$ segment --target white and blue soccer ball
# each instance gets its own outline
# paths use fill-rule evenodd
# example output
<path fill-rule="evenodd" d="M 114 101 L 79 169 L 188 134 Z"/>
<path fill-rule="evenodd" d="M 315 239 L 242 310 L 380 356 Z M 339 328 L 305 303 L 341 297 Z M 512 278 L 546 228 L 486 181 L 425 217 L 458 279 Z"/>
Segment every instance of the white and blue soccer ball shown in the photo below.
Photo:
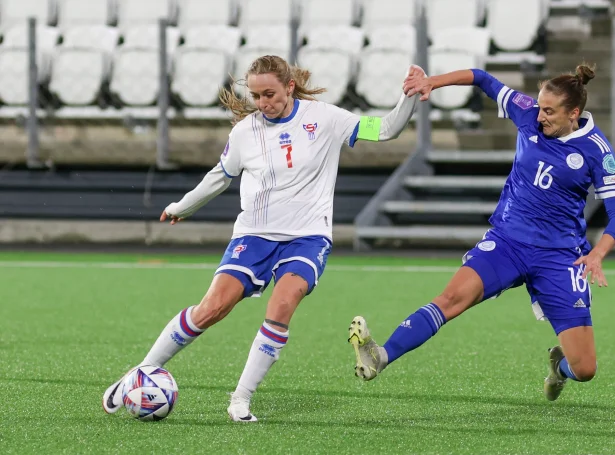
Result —
<path fill-rule="evenodd" d="M 140 366 L 136 368 L 125 378 L 122 393 L 122 397 L 124 405 L 129 414 L 135 418 L 142 421 L 157 421 L 166 418 L 172 411 L 177 400 L 178 394 L 178 387 L 176 381 L 166 369 L 154 366 Z"/>

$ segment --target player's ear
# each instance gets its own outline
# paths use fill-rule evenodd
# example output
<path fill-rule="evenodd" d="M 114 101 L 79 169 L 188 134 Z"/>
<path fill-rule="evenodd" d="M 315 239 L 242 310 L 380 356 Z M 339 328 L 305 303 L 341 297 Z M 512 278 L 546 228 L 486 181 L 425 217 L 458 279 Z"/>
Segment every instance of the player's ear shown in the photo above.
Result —
<path fill-rule="evenodd" d="M 294 92 L 295 87 L 296 85 L 294 80 L 292 79 L 291 79 L 288 84 L 287 91 L 287 96 L 291 96 Z"/>
<path fill-rule="evenodd" d="M 576 107 L 570 111 L 570 112 L 569 116 L 571 121 L 578 119 L 580 116 L 580 109 L 577 107 Z"/>

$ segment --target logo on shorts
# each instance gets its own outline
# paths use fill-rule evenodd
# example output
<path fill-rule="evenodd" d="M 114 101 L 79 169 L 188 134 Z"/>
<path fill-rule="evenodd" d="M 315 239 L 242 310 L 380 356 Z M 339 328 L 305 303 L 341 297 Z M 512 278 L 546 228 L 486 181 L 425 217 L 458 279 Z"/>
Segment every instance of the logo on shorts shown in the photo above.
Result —
<path fill-rule="evenodd" d="M 325 259 L 324 256 L 326 252 L 330 247 L 330 246 L 329 242 L 325 239 L 323 238 L 324 242 L 325 240 L 325 245 L 320 252 L 317 257 L 317 258 L 319 262 L 322 267 Z"/>
<path fill-rule="evenodd" d="M 309 140 L 313 140 L 316 138 L 315 133 L 318 126 L 317 123 L 313 123 L 315 124 L 303 124 L 303 128 L 308 134 L 308 136 Z"/>
<path fill-rule="evenodd" d="M 231 258 L 234 259 L 239 259 L 240 254 L 247 249 L 247 245 L 241 244 L 239 245 L 237 245 L 234 249 Z"/>
<path fill-rule="evenodd" d="M 573 306 L 575 308 L 586 308 L 586 305 L 582 299 L 580 299 L 576 301 Z"/>
<path fill-rule="evenodd" d="M 569 167 L 574 170 L 578 170 L 579 169 L 583 166 L 584 162 L 583 156 L 577 153 L 573 153 L 569 155 L 568 155 L 566 159 L 566 162 Z"/>
<path fill-rule="evenodd" d="M 517 93 L 512 100 L 514 104 L 525 110 L 530 109 L 534 104 L 534 99 L 529 96 L 521 93 Z"/>
<path fill-rule="evenodd" d="M 494 250 L 496 246 L 496 242 L 489 240 L 485 241 L 483 241 L 478 244 L 478 248 L 481 250 L 486 252 Z"/>

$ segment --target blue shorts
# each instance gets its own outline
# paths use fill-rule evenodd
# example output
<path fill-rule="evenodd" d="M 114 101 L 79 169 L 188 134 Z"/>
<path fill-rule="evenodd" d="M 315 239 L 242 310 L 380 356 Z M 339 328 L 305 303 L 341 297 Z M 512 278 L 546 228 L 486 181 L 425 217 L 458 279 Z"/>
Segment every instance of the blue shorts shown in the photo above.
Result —
<path fill-rule="evenodd" d="M 281 278 L 285 273 L 294 273 L 302 277 L 308 284 L 308 294 L 312 292 L 324 270 L 328 256 L 332 247 L 332 243 L 329 239 L 319 236 L 309 236 L 281 242 L 268 240 L 257 236 L 245 236 L 231 240 L 217 269 L 216 274 L 223 272 L 238 278 L 244 286 L 244 297 L 259 297 L 267 287 L 271 279 Z"/>
<path fill-rule="evenodd" d="M 531 299 L 531 305 L 538 320 L 548 319 L 557 334 L 569 328 L 592 325 L 590 310 L 591 300 L 591 292 L 587 280 L 581 278 L 585 265 L 577 266 L 573 265 L 574 261 L 589 251 L 588 246 L 581 248 L 569 248 L 550 249 L 530 245 L 516 241 L 493 229 L 487 232 L 482 240 L 463 257 L 464 265 L 476 271 L 482 280 L 484 287 L 484 300 L 496 297 L 506 290 L 525 284 Z"/>

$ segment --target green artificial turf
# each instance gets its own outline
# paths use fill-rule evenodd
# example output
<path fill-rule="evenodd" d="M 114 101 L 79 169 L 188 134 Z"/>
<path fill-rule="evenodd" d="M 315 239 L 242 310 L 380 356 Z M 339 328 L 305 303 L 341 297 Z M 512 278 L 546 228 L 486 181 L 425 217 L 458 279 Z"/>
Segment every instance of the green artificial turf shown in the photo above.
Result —
<path fill-rule="evenodd" d="M 446 326 L 424 346 L 391 365 L 375 380 L 366 384 L 354 377 L 352 348 L 346 342 L 348 325 L 356 314 L 365 316 L 376 339 L 382 343 L 406 316 L 431 300 L 447 283 L 456 260 L 332 257 L 317 289 L 300 306 L 292 322 L 288 345 L 253 399 L 252 411 L 260 420 L 255 424 L 232 424 L 227 416 L 228 392 L 234 390 L 253 339 L 263 319 L 267 298 L 244 300 L 225 321 L 210 329 L 166 366 L 180 384 L 177 406 L 165 421 L 148 423 L 132 420 L 124 410 L 115 415 L 105 415 L 100 404 L 103 391 L 127 369 L 140 362 L 164 325 L 181 309 L 198 302 L 206 290 L 219 257 L 140 255 L 2 253 L 0 257 L 0 404 L 0 454 L 58 453 L 359 454 L 499 454 L 615 454 L 615 331 L 615 302 L 609 289 L 594 288 L 593 312 L 599 363 L 598 376 L 589 383 L 569 383 L 558 401 L 551 403 L 542 396 L 542 382 L 547 370 L 547 348 L 557 344 L 549 323 L 535 321 L 524 287 L 508 291 L 499 299 L 486 302 Z M 615 286 L 615 275 L 607 275 Z"/>

